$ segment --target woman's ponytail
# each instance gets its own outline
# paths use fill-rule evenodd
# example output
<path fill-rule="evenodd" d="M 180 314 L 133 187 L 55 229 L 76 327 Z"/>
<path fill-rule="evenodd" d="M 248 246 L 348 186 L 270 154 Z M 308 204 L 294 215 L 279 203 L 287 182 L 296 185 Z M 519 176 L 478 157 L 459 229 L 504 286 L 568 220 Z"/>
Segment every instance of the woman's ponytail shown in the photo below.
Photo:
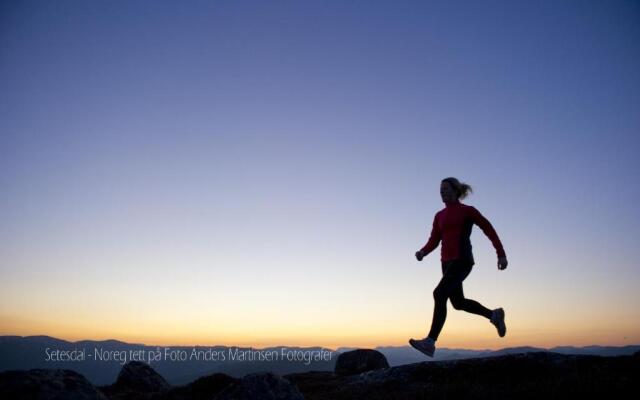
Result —
<path fill-rule="evenodd" d="M 470 193 L 473 193 L 473 190 L 471 186 L 465 183 L 461 183 L 460 186 L 459 194 L 459 198 L 462 199 L 466 198 Z"/>

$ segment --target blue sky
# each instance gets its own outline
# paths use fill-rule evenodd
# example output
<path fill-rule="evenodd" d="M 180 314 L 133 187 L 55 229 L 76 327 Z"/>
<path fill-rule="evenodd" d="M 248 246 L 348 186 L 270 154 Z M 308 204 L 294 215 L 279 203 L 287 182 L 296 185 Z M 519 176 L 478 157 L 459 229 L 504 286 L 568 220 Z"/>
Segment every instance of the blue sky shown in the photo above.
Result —
<path fill-rule="evenodd" d="M 640 94 L 640 7 L 637 2 L 237 2 L 4 2 L 0 7 L 0 209 L 1 334 L 52 334 L 67 338 L 112 337 L 161 343 L 293 344 L 360 345 L 405 344 L 406 338 L 426 334 L 433 306 L 431 293 L 439 278 L 439 249 L 419 264 L 412 256 L 426 241 L 434 214 L 442 207 L 437 190 L 442 177 L 455 176 L 477 189 L 468 200 L 495 225 L 511 263 L 507 272 L 496 272 L 494 249 L 476 227 L 472 236 L 477 266 L 464 285 L 467 295 L 490 307 L 505 306 L 512 324 L 509 337 L 499 342 L 485 321 L 460 313 L 450 313 L 441 341 L 465 347 L 501 347 L 506 344 L 618 344 L 640 340 L 637 249 L 637 159 Z"/>

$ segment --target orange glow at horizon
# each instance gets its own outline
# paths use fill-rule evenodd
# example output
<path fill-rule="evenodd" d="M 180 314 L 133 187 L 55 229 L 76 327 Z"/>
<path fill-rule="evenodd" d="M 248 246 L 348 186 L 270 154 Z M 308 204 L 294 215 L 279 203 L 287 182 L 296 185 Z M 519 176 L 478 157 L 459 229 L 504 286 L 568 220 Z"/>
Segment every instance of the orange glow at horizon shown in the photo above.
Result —
<path fill-rule="evenodd" d="M 158 323 L 143 321 L 136 325 L 124 324 L 83 322 L 79 320 L 63 321 L 44 320 L 38 321 L 12 316 L 2 315 L 0 335 L 15 335 L 22 336 L 45 335 L 69 341 L 113 339 L 129 343 L 164 346 L 190 346 L 194 345 L 211 346 L 217 345 L 262 348 L 280 346 L 314 347 L 319 346 L 334 349 L 341 347 L 371 348 L 389 346 L 406 346 L 409 337 L 423 337 L 421 328 L 414 321 L 400 327 L 386 327 L 369 324 L 346 326 L 341 331 L 338 326 L 312 326 L 305 328 L 283 328 L 271 327 L 260 331 L 250 327 L 221 329 L 213 327 L 172 325 L 168 322 Z M 474 321 L 472 316 L 454 315 L 449 317 L 438 343 L 439 347 L 473 349 L 490 349 L 495 350 L 508 347 L 527 346 L 550 348 L 557 346 L 578 346 L 599 345 L 622 346 L 640 343 L 640 328 L 636 322 L 629 322 L 621 331 L 600 329 L 593 324 L 535 327 L 524 324 L 509 324 L 506 338 L 498 338 L 492 325 L 479 318 Z"/>

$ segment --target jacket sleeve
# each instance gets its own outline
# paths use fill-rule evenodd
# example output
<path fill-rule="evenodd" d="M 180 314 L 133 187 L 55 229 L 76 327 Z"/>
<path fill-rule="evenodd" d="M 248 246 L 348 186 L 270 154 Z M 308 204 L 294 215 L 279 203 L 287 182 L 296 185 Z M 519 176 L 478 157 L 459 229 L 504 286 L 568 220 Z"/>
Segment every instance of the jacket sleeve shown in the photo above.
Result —
<path fill-rule="evenodd" d="M 476 208 L 471 206 L 471 216 L 474 223 L 478 225 L 483 232 L 490 240 L 493 246 L 496 250 L 498 257 L 506 257 L 506 255 L 501 242 L 496 232 L 491 224 Z"/>
<path fill-rule="evenodd" d="M 423 257 L 425 257 L 431 252 L 439 245 L 441 238 L 441 234 L 438 225 L 437 221 L 438 217 L 438 212 L 434 218 L 432 229 L 430 236 L 427 243 L 423 247 L 420 251 L 423 253 Z"/>

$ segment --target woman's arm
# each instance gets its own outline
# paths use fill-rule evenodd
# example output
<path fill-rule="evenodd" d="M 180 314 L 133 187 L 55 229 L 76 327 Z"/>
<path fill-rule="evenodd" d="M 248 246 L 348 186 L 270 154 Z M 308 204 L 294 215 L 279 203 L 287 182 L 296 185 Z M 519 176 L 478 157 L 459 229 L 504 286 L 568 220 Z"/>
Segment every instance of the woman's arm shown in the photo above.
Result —
<path fill-rule="evenodd" d="M 434 219 L 430 236 L 427 243 L 416 254 L 416 258 L 420 261 L 436 248 L 440 242 L 441 238 L 441 234 L 438 225 L 438 213 L 436 213 Z"/>
<path fill-rule="evenodd" d="M 471 216 L 474 223 L 479 226 L 484 233 L 490 240 L 493 246 L 496 250 L 498 258 L 502 258 L 506 257 L 505 251 L 499 238 L 496 232 L 490 222 L 474 207 L 470 205 L 471 211 Z"/>

